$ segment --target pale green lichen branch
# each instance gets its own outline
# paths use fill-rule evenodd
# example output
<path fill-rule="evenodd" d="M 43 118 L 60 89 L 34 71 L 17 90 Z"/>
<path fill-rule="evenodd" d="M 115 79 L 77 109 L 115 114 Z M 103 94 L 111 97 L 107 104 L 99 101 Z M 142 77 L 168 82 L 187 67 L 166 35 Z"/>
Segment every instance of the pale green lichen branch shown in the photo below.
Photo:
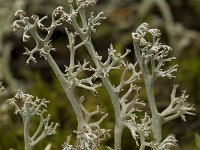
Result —
<path fill-rule="evenodd" d="M 123 123 L 123 119 L 121 113 L 119 92 L 123 90 L 124 89 L 118 89 L 123 87 L 125 87 L 123 86 L 133 83 L 136 79 L 137 81 L 139 73 L 137 74 L 133 66 L 135 66 L 136 65 L 129 66 L 130 71 L 132 68 L 132 73 L 133 73 L 132 77 L 124 83 L 122 80 L 120 87 L 116 88 L 110 83 L 109 78 L 109 72 L 114 69 L 120 69 L 122 65 L 125 69 L 128 65 L 122 60 L 131 52 L 128 49 L 124 55 L 118 54 L 116 54 L 116 51 L 111 44 L 110 48 L 108 50 L 108 58 L 103 64 L 102 59 L 102 57 L 98 55 L 98 54 L 94 48 L 92 43 L 91 38 L 89 38 L 89 43 L 85 44 L 88 51 L 94 62 L 95 66 L 96 67 L 91 67 L 91 70 L 95 72 L 93 76 L 97 78 L 101 78 L 104 86 L 105 86 L 111 98 L 112 102 L 115 112 L 116 121 L 115 134 L 115 149 L 121 149 L 121 137 L 124 126 Z M 106 18 L 102 16 L 103 14 L 102 12 L 100 13 L 95 17 L 93 11 L 90 16 L 88 20 L 87 18 L 84 9 L 91 4 L 92 5 L 97 2 L 96 1 L 92 1 L 92 3 L 88 3 L 85 1 L 80 2 L 76 1 L 77 3 L 77 8 L 78 8 L 82 5 L 83 7 L 79 10 L 77 15 L 73 15 L 72 20 L 72 22 L 68 22 L 66 19 L 66 22 L 70 23 L 78 33 L 78 34 L 82 40 L 83 41 L 88 37 L 91 37 L 91 33 L 96 31 L 96 26 L 100 25 L 100 21 Z M 72 3 L 74 1 L 68 1 L 69 7 L 70 5 L 71 13 L 75 11 L 74 7 Z M 82 23 L 82 27 L 77 23 L 76 19 L 79 14 L 81 18 Z"/>
<path fill-rule="evenodd" d="M 177 85 L 176 87 L 175 85 L 171 95 L 171 101 L 169 105 L 163 112 L 159 113 L 156 105 L 154 93 L 154 84 L 156 79 L 160 77 L 167 77 L 169 78 L 176 77 L 172 74 L 177 71 L 177 65 L 172 66 L 165 70 L 163 68 L 167 62 L 171 62 L 170 61 L 176 58 L 174 57 L 168 58 L 169 53 L 172 49 L 168 46 L 160 43 L 160 31 L 157 29 L 150 29 L 150 26 L 146 23 L 142 23 L 136 30 L 136 32 L 133 32 L 132 35 L 135 53 L 140 68 L 143 76 L 146 88 L 146 91 L 152 116 L 151 119 L 152 132 L 158 146 L 162 141 L 162 125 L 167 122 L 175 119 L 181 116 L 184 121 L 185 119 L 185 114 L 193 115 L 192 111 L 194 110 L 193 106 L 192 106 L 185 101 L 188 97 L 184 91 L 181 96 L 177 98 L 175 97 Z M 151 41 L 147 41 L 145 38 L 149 33 L 152 37 Z"/>
<path fill-rule="evenodd" d="M 172 135 L 170 135 L 166 138 L 165 138 L 159 146 L 156 146 L 156 149 L 161 150 L 170 150 L 171 148 L 176 146 L 177 145 L 177 141 L 175 137 Z"/>
<path fill-rule="evenodd" d="M 25 94 L 21 91 L 19 91 L 15 96 L 14 98 L 10 99 L 7 100 L 7 102 L 15 107 L 15 114 L 20 114 L 23 120 L 24 128 L 24 134 L 25 150 L 30 150 L 38 143 L 47 136 L 56 134 L 56 128 L 60 125 L 57 123 L 50 122 L 50 115 L 48 115 L 45 119 L 44 114 L 46 111 L 48 101 L 45 99 L 34 98 L 32 95 L 26 94 Z M 40 122 L 37 129 L 33 135 L 31 136 L 29 131 L 31 123 L 31 118 L 32 120 L 33 116 L 37 116 L 40 118 Z M 22 107 L 20 104 L 19 100 L 23 101 L 22 102 Z"/>
<path fill-rule="evenodd" d="M 185 94 L 186 92 L 187 91 L 182 91 L 182 95 L 180 97 L 176 97 L 176 92 L 178 85 L 174 85 L 174 87 L 171 94 L 171 101 L 168 107 L 164 110 L 163 110 L 161 114 L 164 118 L 164 123 L 167 122 L 168 122 L 177 118 L 181 116 L 181 117 L 185 122 L 186 120 L 185 115 L 195 115 L 192 111 L 196 110 L 194 108 L 194 107 L 189 104 L 186 100 L 187 100 L 189 96 Z"/>
<path fill-rule="evenodd" d="M 109 130 L 100 128 L 100 125 L 107 116 L 108 114 L 104 112 L 100 111 L 98 104 L 96 110 L 92 111 L 93 112 L 88 112 L 82 104 L 84 100 L 84 97 L 81 97 L 80 100 L 81 107 L 82 111 L 84 114 L 85 120 L 86 122 L 84 128 L 80 131 L 75 131 L 73 132 L 77 134 L 77 141 L 80 141 L 75 145 L 71 145 L 70 142 L 70 136 L 67 140 L 63 145 L 63 150 L 75 150 L 79 149 L 92 150 L 98 150 L 99 148 L 100 142 L 106 138 L 107 136 L 110 137 Z M 95 122 L 91 122 L 91 118 L 96 115 L 99 115 L 97 114 L 101 114 L 103 115 L 99 120 Z"/>
<path fill-rule="evenodd" d="M 25 30 L 23 35 L 24 39 L 24 42 L 30 39 L 32 36 L 37 46 L 33 50 L 29 50 L 26 48 L 25 54 L 29 56 L 27 63 L 31 60 L 36 62 L 36 58 L 32 55 L 37 52 L 47 60 L 58 78 L 75 112 L 78 122 L 78 126 L 77 133 L 82 131 L 87 132 L 89 134 L 95 129 L 89 129 L 95 127 L 101 131 L 100 127 L 100 123 L 104 120 L 107 114 L 103 115 L 97 122 L 88 123 L 84 117 L 84 113 L 81 109 L 81 104 L 75 95 L 75 88 L 78 87 L 86 89 L 92 91 L 96 93 L 96 89 L 102 85 L 100 84 L 95 84 L 94 81 L 97 77 L 92 76 L 80 79 L 78 76 L 81 73 L 85 71 L 91 71 L 91 67 L 88 66 L 88 62 L 84 60 L 82 65 L 79 61 L 77 65 L 74 63 L 75 51 L 82 46 L 89 43 L 89 38 L 86 37 L 81 43 L 77 44 L 75 42 L 75 38 L 78 33 L 70 33 L 65 27 L 69 42 L 68 47 L 70 51 L 70 65 L 65 67 L 66 74 L 62 73 L 53 59 L 50 53 L 51 50 L 55 50 L 51 44 L 50 38 L 52 34 L 55 27 L 59 26 L 63 23 L 61 21 L 68 20 L 69 24 L 72 17 L 76 16 L 76 12 L 81 8 L 80 6 L 76 11 L 71 10 L 70 12 L 74 14 L 68 14 L 63 11 L 63 7 L 59 6 L 59 7 L 55 9 L 52 15 L 52 22 L 50 27 L 46 28 L 41 22 L 48 17 L 44 17 L 41 19 L 35 15 L 32 19 L 34 23 L 29 22 L 29 17 L 25 17 L 25 13 L 21 10 L 15 14 L 20 18 L 14 22 L 12 26 L 14 31 L 21 28 Z M 36 30 L 37 28 L 48 31 L 45 38 L 41 38 L 39 35 L 39 31 Z M 81 142 L 81 138 L 77 138 L 77 144 Z M 86 130 L 84 131 L 84 129 L 88 129 Z M 27 35 L 30 34 L 30 36 Z"/>
<path fill-rule="evenodd" d="M 84 120 L 81 111 L 80 107 L 76 98 L 73 91 L 74 91 L 75 86 L 80 86 L 78 87 L 86 88 L 89 90 L 95 91 L 95 88 L 101 86 L 99 85 L 94 85 L 94 87 L 87 86 L 83 84 L 77 79 L 73 76 L 70 77 L 70 80 L 67 80 L 65 76 L 67 76 L 66 75 L 62 73 L 53 59 L 50 54 L 51 49 L 52 50 L 56 50 L 51 46 L 51 40 L 47 41 L 51 35 L 54 28 L 60 25 L 61 25 L 61 21 L 66 17 L 70 17 L 68 16 L 63 16 L 57 19 L 58 20 L 52 19 L 52 21 L 51 25 L 49 28 L 45 28 L 41 23 L 44 19 L 36 19 L 34 20 L 34 24 L 32 24 L 28 21 L 29 19 L 30 18 L 23 16 L 26 14 L 21 10 L 20 10 L 16 12 L 16 16 L 17 16 L 21 19 L 14 21 L 14 22 L 12 26 L 14 31 L 21 28 L 24 29 L 25 35 L 24 33 L 25 38 L 27 33 L 28 35 L 28 33 L 32 36 L 36 43 L 36 47 L 32 50 L 25 49 L 27 51 L 23 54 L 29 55 L 29 57 L 27 61 L 28 64 L 30 60 L 36 62 L 36 60 L 33 56 L 34 53 L 39 52 L 41 56 L 43 56 L 49 63 L 56 74 L 62 85 L 74 109 L 78 119 L 79 123 L 79 127 L 83 126 Z M 49 31 L 46 36 L 46 38 L 42 39 L 39 35 L 36 29 L 37 27 L 41 29 L 42 30 L 47 30 Z M 63 10 L 62 12 L 62 7 L 57 7 L 54 12 L 52 16 L 56 16 L 57 17 L 60 15 L 64 15 Z M 69 44 L 73 44 L 73 37 L 69 37 Z M 77 46 L 75 49 L 81 47 L 79 46 L 83 45 L 85 44 L 83 42 L 82 44 Z M 71 47 L 72 49 L 69 50 L 73 50 L 74 47 Z M 71 83 L 71 81 L 72 77 L 73 79 Z M 70 34 L 67 31 L 68 35 Z M 71 67 L 70 69 L 67 70 L 71 70 Z M 40 23 L 35 23 L 38 22 Z M 73 67 L 75 66 L 70 66 Z M 89 78 L 88 81 L 89 83 Z"/>
<path fill-rule="evenodd" d="M 100 110 L 100 109 L 98 105 L 96 106 L 96 110 L 92 111 L 93 112 L 88 112 L 84 106 L 82 104 L 85 98 L 82 96 L 79 101 L 80 101 L 81 109 L 84 114 L 84 117 L 87 125 L 84 127 L 89 131 L 94 128 L 100 128 L 100 125 L 107 116 L 109 114 L 101 111 Z M 102 116 L 99 120 L 95 122 L 91 122 L 91 118 L 96 115 L 97 115 L 99 114 L 103 115 Z"/>
<path fill-rule="evenodd" d="M 103 63 L 102 61 L 102 57 L 98 55 L 98 54 L 94 48 L 92 43 L 91 38 L 89 38 L 89 43 L 86 43 L 85 45 L 93 61 L 94 61 L 95 67 L 91 67 L 91 70 L 94 71 L 94 76 L 97 78 L 101 78 L 103 83 L 103 84 L 107 90 L 111 98 L 115 113 L 116 121 L 114 135 L 115 133 L 115 149 L 121 149 L 121 140 L 122 132 L 124 127 L 123 120 L 121 113 L 119 92 L 124 90 L 119 88 L 132 83 L 137 80 L 140 73 L 137 74 L 133 67 L 130 65 L 129 69 L 132 70 L 133 75 L 132 76 L 127 82 L 121 84 L 118 88 L 118 89 L 116 88 L 110 83 L 109 78 L 109 72 L 114 69 L 119 69 L 122 65 L 125 69 L 128 65 L 123 60 L 128 54 L 131 51 L 129 50 L 128 49 L 124 55 L 119 54 L 115 54 L 116 51 L 111 44 L 108 53 L 109 55 L 107 60 Z M 68 20 L 65 21 L 71 24 L 78 33 L 78 34 L 82 40 L 83 41 L 88 37 L 91 37 L 91 33 L 96 31 L 96 26 L 100 25 L 100 21 L 106 18 L 102 16 L 103 14 L 102 12 L 100 13 L 95 17 L 93 11 L 90 16 L 88 20 L 87 18 L 85 8 L 90 5 L 94 5 L 97 1 L 91 1 L 93 2 L 89 3 L 86 1 L 76 1 L 77 7 L 78 8 L 82 7 L 78 11 L 78 15 L 77 15 L 73 15 L 72 20 L 72 22 L 68 22 Z M 75 12 L 77 9 L 75 9 L 73 4 L 71 3 L 74 1 L 68 1 L 68 6 L 69 4 L 71 12 Z M 80 18 L 81 16 L 82 25 L 79 25 L 76 20 L 76 19 L 79 14 Z M 134 66 L 136 65 L 131 65 Z"/>

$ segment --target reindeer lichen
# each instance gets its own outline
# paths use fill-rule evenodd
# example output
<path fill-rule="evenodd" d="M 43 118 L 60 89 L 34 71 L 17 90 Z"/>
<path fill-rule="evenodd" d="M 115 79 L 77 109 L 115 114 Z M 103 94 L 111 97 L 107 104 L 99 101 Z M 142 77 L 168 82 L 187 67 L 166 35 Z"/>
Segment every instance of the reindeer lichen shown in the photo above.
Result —
<path fill-rule="evenodd" d="M 174 59 L 174 57 L 169 58 L 167 57 L 172 49 L 168 46 L 160 43 L 160 38 L 161 32 L 157 29 L 151 29 L 147 23 L 141 24 L 132 35 L 135 55 L 137 59 L 136 63 L 126 62 L 126 56 L 132 52 L 128 48 L 124 54 L 117 53 L 112 44 L 108 49 L 108 56 L 105 62 L 98 53 L 92 42 L 92 33 L 96 32 L 97 28 L 105 18 L 103 11 L 96 15 L 91 11 L 89 16 L 87 7 L 96 5 L 96 0 L 66 0 L 69 8 L 67 12 L 62 6 L 57 7 L 53 12 L 51 18 L 51 25 L 47 28 L 42 22 L 49 17 L 45 16 L 41 18 L 37 15 L 33 15 L 28 18 L 23 10 L 18 10 L 14 15 L 19 18 L 13 22 L 12 27 L 14 31 L 21 29 L 23 30 L 23 41 L 26 42 L 32 38 L 36 44 L 32 50 L 25 48 L 26 52 L 23 54 L 28 56 L 26 63 L 29 64 L 32 60 L 35 64 L 37 60 L 34 54 L 38 53 L 48 62 L 61 84 L 65 93 L 75 112 L 78 123 L 77 129 L 75 130 L 77 142 L 74 145 L 70 143 L 70 137 L 63 145 L 63 150 L 83 149 L 88 150 L 94 150 L 99 149 L 100 141 L 104 140 L 109 133 L 110 129 L 105 129 L 101 128 L 101 124 L 108 114 L 99 110 L 99 105 L 94 112 L 89 112 L 83 105 L 84 96 L 78 98 L 75 93 L 76 88 L 82 88 L 93 92 L 96 96 L 98 87 L 104 87 L 107 91 L 110 97 L 114 110 L 115 116 L 114 139 L 114 150 L 121 150 L 122 133 L 125 127 L 129 129 L 136 143 L 140 150 L 145 150 L 146 146 L 152 149 L 161 150 L 168 149 L 176 144 L 176 140 L 174 136 L 170 135 L 163 140 L 162 133 L 162 125 L 180 116 L 185 121 L 185 115 L 193 115 L 194 108 L 186 102 L 187 96 L 184 90 L 180 97 L 176 97 L 176 92 L 177 86 L 175 85 L 172 91 L 171 97 L 171 101 L 168 107 L 159 113 L 156 103 L 154 92 L 154 84 L 157 79 L 166 77 L 171 78 L 176 77 L 172 74 L 177 70 L 177 64 L 165 70 L 164 65 Z M 66 32 L 69 41 L 67 47 L 70 52 L 70 61 L 69 65 L 65 65 L 65 72 L 63 73 L 58 66 L 51 55 L 51 52 L 57 50 L 52 46 L 51 37 L 54 31 L 58 26 L 64 28 Z M 141 107 L 145 105 L 145 102 L 139 100 L 139 93 L 140 87 L 135 83 L 140 78 L 144 79 L 149 106 L 151 113 L 142 112 Z M 76 51 L 82 48 L 84 45 L 92 59 L 93 63 L 85 59 L 83 62 L 75 62 Z M 121 77 L 118 85 L 112 85 L 109 77 L 111 70 L 118 70 L 122 70 Z M 24 109 L 18 108 L 15 99 L 8 100 L 12 104 L 16 106 L 17 110 L 24 118 L 23 113 Z M 100 119 L 92 122 L 91 117 L 95 115 L 101 115 Z M 40 36 L 40 30 L 45 30 L 47 34 L 44 38 Z M 85 71 L 90 72 L 87 77 L 79 77 Z M 143 113 L 144 117 L 138 120 L 138 113 Z M 147 34 L 151 36 L 151 41 L 146 39 Z M 101 79 L 102 82 L 97 84 L 95 79 Z M 81 42 L 77 43 L 76 37 L 81 38 Z M 25 110 L 31 111 L 25 106 Z M 129 90 L 124 90 L 127 86 Z M 125 76 L 129 73 L 129 77 Z M 19 94 L 23 98 L 23 94 Z M 78 22 L 78 17 L 80 21 Z"/>

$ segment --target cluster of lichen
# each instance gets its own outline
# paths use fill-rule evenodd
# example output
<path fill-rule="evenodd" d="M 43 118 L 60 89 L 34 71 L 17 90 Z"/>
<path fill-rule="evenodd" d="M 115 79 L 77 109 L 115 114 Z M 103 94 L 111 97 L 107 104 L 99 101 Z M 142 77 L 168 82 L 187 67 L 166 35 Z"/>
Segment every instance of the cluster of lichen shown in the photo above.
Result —
<path fill-rule="evenodd" d="M 168 107 L 161 112 L 158 111 L 155 100 L 154 91 L 154 83 L 157 78 L 162 77 L 166 77 L 170 78 L 174 77 L 173 73 L 177 70 L 177 64 L 166 70 L 163 69 L 164 64 L 176 58 L 169 58 L 167 57 L 171 49 L 169 46 L 160 43 L 160 31 L 157 29 L 151 29 L 147 23 L 141 24 L 132 35 L 134 50 L 137 60 L 134 64 L 126 61 L 126 57 L 132 50 L 126 50 L 125 54 L 117 53 L 112 44 L 108 50 L 108 56 L 105 62 L 95 48 L 92 41 L 92 34 L 100 24 L 101 20 L 105 19 L 102 11 L 95 16 L 93 12 L 87 17 L 87 8 L 96 4 L 96 0 L 66 0 L 70 11 L 65 11 L 63 7 L 59 6 L 53 11 L 50 26 L 46 27 L 43 23 L 47 16 L 40 18 L 36 14 L 28 18 L 23 10 L 18 10 L 15 14 L 17 18 L 12 25 L 14 31 L 21 29 L 23 30 L 23 41 L 26 42 L 32 38 L 35 42 L 35 47 L 31 50 L 27 48 L 24 54 L 28 56 L 27 65 L 32 61 L 36 64 L 37 60 L 34 54 L 38 53 L 48 62 L 58 79 L 76 115 L 78 126 L 75 132 L 77 140 L 75 144 L 71 144 L 69 139 L 63 145 L 63 149 L 67 150 L 72 149 L 82 149 L 93 150 L 98 149 L 101 141 L 106 139 L 109 134 L 110 129 L 105 129 L 100 126 L 108 114 L 101 111 L 98 104 L 95 111 L 90 112 L 83 106 L 84 96 L 76 97 L 75 88 L 80 88 L 94 92 L 97 96 L 97 88 L 104 87 L 107 91 L 110 97 L 114 110 L 115 116 L 114 139 L 114 149 L 117 150 L 121 149 L 122 134 L 125 127 L 129 129 L 139 149 L 143 150 L 147 147 L 158 150 L 166 150 L 176 145 L 176 140 L 174 136 L 170 135 L 163 140 L 162 133 L 162 125 L 181 116 L 184 121 L 186 114 L 193 115 L 194 108 L 186 102 L 187 97 L 184 90 L 180 97 L 176 97 L 176 92 L 177 86 L 175 85 L 172 91 L 170 103 Z M 16 107 L 16 112 L 22 116 L 24 127 L 24 134 L 25 148 L 29 150 L 42 139 L 47 135 L 55 134 L 55 130 L 58 125 L 49 124 L 49 116 L 46 118 L 43 117 L 43 110 L 39 110 L 42 106 L 46 107 L 47 100 L 37 98 L 33 102 L 33 96 L 19 92 L 13 99 L 9 99 L 8 102 Z M 51 37 L 54 31 L 58 27 L 64 27 L 69 41 L 67 47 L 70 52 L 70 62 L 68 66 L 65 66 L 65 73 L 62 72 L 51 55 L 51 51 L 56 51 L 51 42 Z M 141 111 L 141 107 L 146 104 L 139 100 L 139 92 L 140 88 L 135 84 L 140 78 L 144 79 L 149 106 L 151 111 L 150 115 Z M 86 60 L 82 62 L 76 62 L 75 57 L 76 51 L 85 46 L 93 63 Z M 38 129 L 33 136 L 29 136 L 29 128 L 31 117 L 34 115 L 40 116 L 40 122 Z M 119 70 L 120 68 L 122 71 L 121 77 L 118 85 L 113 85 L 110 80 L 109 75 L 112 70 Z M 100 120 L 94 121 L 90 118 L 97 115 L 101 115 Z M 90 72 L 86 78 L 79 75 L 84 72 Z M 143 113 L 144 118 L 137 120 L 138 113 Z M 19 108 L 16 99 L 21 99 L 23 103 Z M 45 37 L 39 36 L 42 30 L 46 31 Z M 65 24 L 70 25 L 74 31 L 69 31 Z M 147 33 L 152 36 L 151 40 L 146 40 Z M 76 37 L 79 37 L 82 41 L 77 44 Z M 99 79 L 102 80 L 100 84 L 95 81 Z M 44 130 L 39 135 L 43 126 Z M 126 77 L 127 73 L 129 73 L 130 77 Z M 81 23 L 77 21 L 80 17 Z"/>

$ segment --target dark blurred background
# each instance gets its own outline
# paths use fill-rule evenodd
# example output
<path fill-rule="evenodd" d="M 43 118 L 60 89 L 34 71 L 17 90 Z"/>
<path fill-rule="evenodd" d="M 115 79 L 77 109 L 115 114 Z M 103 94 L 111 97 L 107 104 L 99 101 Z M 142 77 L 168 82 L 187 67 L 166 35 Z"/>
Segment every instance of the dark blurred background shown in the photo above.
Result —
<path fill-rule="evenodd" d="M 176 149 L 185 150 L 200 150 L 200 54 L 200 0 L 117 0 L 99 0 L 96 6 L 90 9 L 96 13 L 104 11 L 107 18 L 93 35 L 93 42 L 98 53 L 105 58 L 107 57 L 107 50 L 111 42 L 118 52 L 125 52 L 126 48 L 133 49 L 131 34 L 141 23 L 146 22 L 153 28 L 160 28 L 162 35 L 162 42 L 172 47 L 171 55 L 178 58 L 168 66 L 176 63 L 180 66 L 176 74 L 176 79 L 171 80 L 167 79 L 159 79 L 155 86 L 155 93 L 159 110 L 164 109 L 169 103 L 171 90 L 174 84 L 179 84 L 179 91 L 186 89 L 189 96 L 188 102 L 194 104 L 196 116 L 187 116 L 187 122 L 183 122 L 181 119 L 177 119 L 165 125 L 163 131 L 163 135 L 174 134 L 179 142 Z M 37 63 L 26 65 L 26 61 L 27 57 L 23 55 L 24 47 L 33 48 L 35 43 L 31 40 L 27 43 L 22 43 L 22 32 L 11 32 L 11 25 L 15 18 L 14 14 L 17 9 L 24 9 L 28 16 L 36 14 L 42 17 L 47 14 L 50 18 L 52 12 L 57 6 L 61 5 L 67 8 L 65 0 L 0 0 L 0 79 L 6 89 L 0 93 L 0 150 L 6 150 L 10 148 L 17 150 L 23 149 L 23 126 L 21 118 L 17 115 L 13 115 L 14 109 L 4 102 L 6 99 L 10 98 L 20 89 L 35 96 L 48 99 L 50 103 L 47 111 L 52 115 L 52 120 L 61 123 L 57 135 L 46 138 L 34 149 L 43 149 L 48 143 L 52 143 L 52 150 L 61 149 L 61 145 L 66 139 L 76 128 L 76 120 L 75 115 L 70 105 L 65 96 L 63 89 L 48 64 L 44 59 L 37 56 Z M 66 34 L 62 28 L 57 28 L 52 37 L 53 46 L 56 48 L 56 52 L 52 52 L 53 56 L 60 68 L 64 70 L 64 65 L 69 64 L 69 50 L 65 47 L 68 43 Z M 113 128 L 114 116 L 113 109 L 108 95 L 105 89 L 100 89 L 97 100 L 103 110 L 108 112 L 109 116 L 102 125 L 106 128 Z M 128 130 L 124 131 L 122 145 L 122 149 L 134 149 L 134 143 Z M 76 60 L 90 59 L 83 47 L 77 53 Z M 85 104 L 89 110 L 92 110 L 96 104 L 94 96 L 88 96 L 89 100 Z M 120 76 L 120 73 L 114 72 L 110 74 L 111 83 L 116 83 L 116 79 Z M 136 62 L 133 51 L 126 59 L 131 62 Z M 113 147 L 113 140 L 111 136 L 104 144 Z M 145 90 L 141 90 L 141 100 L 146 101 Z M 148 106 L 143 109 L 149 113 Z M 86 91 L 79 90 L 80 95 Z M 49 25 L 48 19 L 44 24 Z M 37 125 L 37 122 L 32 124 Z"/>

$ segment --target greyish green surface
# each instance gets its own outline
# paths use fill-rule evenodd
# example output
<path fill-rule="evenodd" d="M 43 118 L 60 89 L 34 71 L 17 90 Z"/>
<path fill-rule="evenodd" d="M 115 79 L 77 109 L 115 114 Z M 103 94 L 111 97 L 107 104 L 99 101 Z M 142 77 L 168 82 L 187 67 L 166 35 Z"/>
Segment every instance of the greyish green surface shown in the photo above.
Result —
<path fill-rule="evenodd" d="M 154 94 L 154 83 L 157 78 L 162 77 L 174 78 L 173 74 L 177 69 L 177 64 L 166 70 L 162 69 L 166 62 L 170 62 L 175 57 L 169 58 L 167 57 L 171 49 L 169 46 L 160 43 L 160 31 L 157 29 L 151 29 L 147 23 L 141 24 L 132 35 L 134 50 L 137 60 L 138 61 L 133 64 L 124 60 L 131 51 L 127 49 L 124 55 L 116 52 L 112 44 L 108 50 L 108 57 L 104 62 L 101 56 L 97 52 L 92 41 L 92 35 L 100 24 L 101 20 L 105 19 L 103 11 L 96 15 L 92 12 L 88 12 L 90 7 L 96 5 L 96 0 L 67 0 L 68 7 L 67 11 L 61 6 L 57 7 L 53 12 L 51 18 L 51 25 L 47 28 L 43 23 L 47 16 L 40 18 L 36 14 L 28 18 L 23 10 L 19 10 L 14 14 L 17 18 L 12 25 L 13 30 L 23 30 L 23 41 L 26 42 L 32 39 L 35 41 L 35 47 L 31 50 L 27 48 L 24 54 L 28 56 L 27 65 L 32 61 L 36 63 L 35 53 L 39 53 L 49 64 L 57 77 L 66 95 L 66 99 L 70 102 L 76 116 L 78 124 L 75 132 L 77 136 L 77 140 L 74 144 L 70 143 L 70 137 L 63 145 L 64 150 L 76 149 L 93 150 L 99 149 L 100 142 L 109 137 L 110 129 L 101 128 L 101 124 L 108 115 L 108 113 L 102 112 L 97 104 L 95 111 L 90 112 L 85 108 L 83 102 L 86 101 L 84 96 L 76 96 L 75 88 L 82 88 L 91 91 L 96 95 L 99 87 L 105 88 L 109 95 L 114 109 L 115 117 L 114 138 L 114 150 L 121 150 L 122 134 L 126 126 L 130 131 L 136 143 L 138 149 L 143 150 L 147 147 L 158 150 L 166 150 L 176 145 L 176 140 L 174 136 L 170 135 L 163 139 L 162 134 L 162 125 L 165 123 L 180 117 L 185 121 L 185 115 L 193 115 L 192 111 L 194 110 L 193 106 L 187 103 L 186 99 L 188 98 L 184 90 L 181 96 L 177 97 L 176 92 L 177 86 L 175 85 L 172 91 L 170 103 L 168 107 L 161 112 L 158 111 L 156 104 L 156 98 Z M 61 71 L 50 52 L 56 49 L 52 46 L 51 37 L 56 27 L 64 28 L 68 38 L 68 43 L 67 47 L 70 51 L 70 62 L 68 66 L 65 66 L 65 73 Z M 15 104 L 15 98 L 8 101 L 17 108 L 17 112 L 20 110 L 23 120 L 29 119 L 24 122 L 24 134 L 26 150 L 32 149 L 32 142 L 28 134 L 29 130 L 28 126 L 30 118 L 25 115 L 30 115 L 29 108 L 32 109 L 29 105 L 30 101 L 24 101 L 26 107 L 18 108 Z M 151 113 L 148 115 L 140 109 L 146 104 L 139 100 L 139 93 L 140 87 L 136 86 L 136 81 L 143 78 L 145 84 L 147 96 Z M 76 51 L 82 48 L 84 45 L 93 62 L 85 60 L 82 62 L 75 62 Z M 123 70 L 118 85 L 113 85 L 110 80 L 109 75 L 112 70 Z M 96 115 L 101 116 L 96 122 L 90 118 Z M 45 37 L 39 36 L 42 29 L 47 33 Z M 139 113 L 145 116 L 140 120 L 136 119 Z M 82 77 L 81 74 L 85 72 L 90 72 L 87 77 Z M 147 40 L 147 34 L 151 37 L 150 40 Z M 101 84 L 95 81 L 101 79 Z M 78 43 L 77 37 L 82 40 Z M 54 134 L 56 125 L 52 130 Z M 24 108 L 26 108 L 26 113 L 23 113 Z M 41 111 L 38 115 L 42 117 Z M 34 108 L 35 104 L 31 102 Z M 66 28 L 71 25 L 71 28 Z M 113 149 L 109 147 L 107 149 Z"/>

